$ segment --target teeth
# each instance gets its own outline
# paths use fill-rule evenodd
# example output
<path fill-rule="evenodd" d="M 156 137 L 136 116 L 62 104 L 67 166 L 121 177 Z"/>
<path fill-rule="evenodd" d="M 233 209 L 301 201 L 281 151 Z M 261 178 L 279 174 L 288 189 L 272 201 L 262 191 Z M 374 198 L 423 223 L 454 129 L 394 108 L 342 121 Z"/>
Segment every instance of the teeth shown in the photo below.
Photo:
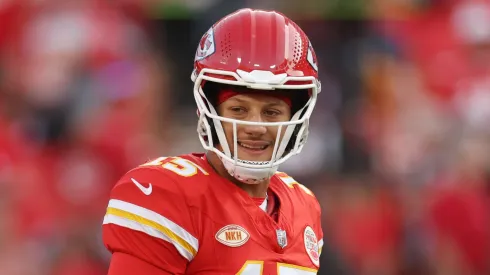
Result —
<path fill-rule="evenodd" d="M 268 145 L 260 146 L 252 146 L 241 143 L 239 143 L 239 145 L 244 147 L 246 148 L 253 149 L 257 149 L 262 150 L 266 148 L 267 146 Z"/>

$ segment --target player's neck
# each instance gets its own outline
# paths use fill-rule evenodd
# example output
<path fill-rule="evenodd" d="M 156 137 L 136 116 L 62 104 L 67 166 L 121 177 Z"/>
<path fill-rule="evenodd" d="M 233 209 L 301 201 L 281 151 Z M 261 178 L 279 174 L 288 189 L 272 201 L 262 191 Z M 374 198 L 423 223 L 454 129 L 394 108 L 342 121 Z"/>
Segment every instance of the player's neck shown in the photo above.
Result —
<path fill-rule="evenodd" d="M 223 177 L 230 181 L 236 185 L 247 193 L 252 197 L 265 198 L 269 186 L 270 180 L 263 181 L 257 184 L 247 184 L 240 181 L 230 175 L 224 166 L 222 162 L 216 154 L 209 151 L 206 156 L 209 163 L 218 174 Z"/>
<path fill-rule="evenodd" d="M 232 177 L 231 177 L 230 181 L 231 181 L 247 193 L 252 197 L 257 198 L 265 198 L 266 196 L 269 184 L 269 180 L 256 184 L 247 184 L 239 181 Z"/>

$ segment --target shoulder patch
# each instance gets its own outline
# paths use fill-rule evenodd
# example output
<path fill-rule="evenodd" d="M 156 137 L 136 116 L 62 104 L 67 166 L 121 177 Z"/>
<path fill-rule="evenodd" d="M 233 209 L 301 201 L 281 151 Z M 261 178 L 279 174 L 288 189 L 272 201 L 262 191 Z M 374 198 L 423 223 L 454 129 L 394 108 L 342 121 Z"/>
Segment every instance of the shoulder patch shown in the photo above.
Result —
<path fill-rule="evenodd" d="M 309 226 L 307 226 L 304 231 L 304 244 L 306 252 L 314 265 L 318 267 L 319 265 L 320 251 L 319 247 L 319 243 L 316 235 L 312 228 Z"/>

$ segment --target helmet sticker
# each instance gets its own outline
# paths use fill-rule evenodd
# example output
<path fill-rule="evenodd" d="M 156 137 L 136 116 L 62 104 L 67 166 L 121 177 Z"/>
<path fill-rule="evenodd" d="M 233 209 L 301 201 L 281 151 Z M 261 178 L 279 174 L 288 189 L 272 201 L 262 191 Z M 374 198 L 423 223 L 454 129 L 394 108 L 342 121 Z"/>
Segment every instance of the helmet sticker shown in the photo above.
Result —
<path fill-rule="evenodd" d="M 313 51 L 312 45 L 310 41 L 309 43 L 307 55 L 307 59 L 308 61 L 315 71 L 318 71 L 318 66 L 317 59 Z"/>
<path fill-rule="evenodd" d="M 202 37 L 197 49 L 195 57 L 195 61 L 201 60 L 211 55 L 215 52 L 215 48 L 214 31 L 212 27 L 211 27 Z"/>

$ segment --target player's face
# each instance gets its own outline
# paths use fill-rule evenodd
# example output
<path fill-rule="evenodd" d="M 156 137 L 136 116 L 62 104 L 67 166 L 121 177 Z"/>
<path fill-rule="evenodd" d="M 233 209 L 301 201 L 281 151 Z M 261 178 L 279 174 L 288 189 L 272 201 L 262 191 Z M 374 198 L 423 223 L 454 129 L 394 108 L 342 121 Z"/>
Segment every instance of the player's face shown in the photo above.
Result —
<path fill-rule="evenodd" d="M 218 106 L 218 112 L 220 116 L 239 120 L 257 122 L 278 122 L 289 121 L 291 118 L 291 110 L 288 104 L 278 98 L 261 94 L 240 94 L 230 98 Z M 260 161 L 267 161 L 271 160 L 279 127 L 277 126 L 271 126 L 267 127 L 263 126 L 237 124 L 238 158 L 243 160 Z M 234 152 L 233 123 L 222 122 L 223 126 L 231 152 Z M 282 139 L 286 126 L 283 126 L 280 134 Z"/>

